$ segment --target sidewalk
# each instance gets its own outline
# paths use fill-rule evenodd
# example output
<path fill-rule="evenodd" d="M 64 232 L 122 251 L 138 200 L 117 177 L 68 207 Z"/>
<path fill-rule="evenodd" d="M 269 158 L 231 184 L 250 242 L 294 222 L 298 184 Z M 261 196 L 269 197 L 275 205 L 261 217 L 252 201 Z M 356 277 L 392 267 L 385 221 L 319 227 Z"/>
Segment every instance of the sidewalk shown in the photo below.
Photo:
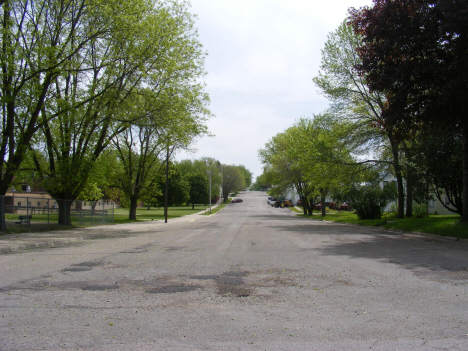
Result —
<path fill-rule="evenodd" d="M 179 223 L 192 222 L 199 219 L 205 218 L 209 216 L 201 216 L 206 210 L 197 213 L 177 218 L 169 219 L 167 224 L 164 220 L 137 222 L 122 224 L 100 226 L 43 232 L 33 232 L 19 233 L 0 235 L 0 254 L 44 247 L 53 247 L 65 244 L 80 242 L 93 239 L 109 237 L 113 237 L 144 232 L 156 227 L 166 226 Z M 213 204 L 212 209 L 217 206 Z"/>

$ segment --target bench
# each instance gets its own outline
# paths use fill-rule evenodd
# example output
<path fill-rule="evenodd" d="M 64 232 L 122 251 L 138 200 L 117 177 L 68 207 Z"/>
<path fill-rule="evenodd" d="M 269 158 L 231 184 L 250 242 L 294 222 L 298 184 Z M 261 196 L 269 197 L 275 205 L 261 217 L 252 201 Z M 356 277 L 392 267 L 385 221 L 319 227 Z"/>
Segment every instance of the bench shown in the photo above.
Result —
<path fill-rule="evenodd" d="M 26 224 L 30 225 L 30 220 L 31 222 L 32 216 L 30 215 L 20 215 L 19 217 L 19 221 L 13 222 L 16 224 L 22 225 L 24 223 L 28 223 Z"/>

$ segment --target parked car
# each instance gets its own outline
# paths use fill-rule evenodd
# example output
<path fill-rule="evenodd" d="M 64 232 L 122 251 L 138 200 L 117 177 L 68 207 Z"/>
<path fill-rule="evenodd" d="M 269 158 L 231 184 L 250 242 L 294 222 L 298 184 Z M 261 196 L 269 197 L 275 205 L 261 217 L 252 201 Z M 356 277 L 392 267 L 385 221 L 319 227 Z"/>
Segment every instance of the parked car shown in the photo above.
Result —
<path fill-rule="evenodd" d="M 233 203 L 241 203 L 244 201 L 240 198 L 235 198 L 230 202 Z"/>
<path fill-rule="evenodd" d="M 352 211 L 352 207 L 345 203 L 342 204 L 342 205 L 338 207 L 338 210 Z"/>
<path fill-rule="evenodd" d="M 275 204 L 277 200 L 275 198 L 271 197 L 271 199 L 269 199 L 268 198 L 267 203 L 272 206 Z"/>

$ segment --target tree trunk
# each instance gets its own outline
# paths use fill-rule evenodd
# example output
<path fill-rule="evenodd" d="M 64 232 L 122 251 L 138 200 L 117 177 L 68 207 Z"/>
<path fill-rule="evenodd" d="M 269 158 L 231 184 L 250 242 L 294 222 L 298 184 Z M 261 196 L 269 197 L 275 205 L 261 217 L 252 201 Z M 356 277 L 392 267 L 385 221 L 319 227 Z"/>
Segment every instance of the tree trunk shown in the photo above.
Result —
<path fill-rule="evenodd" d="M 397 205 L 398 207 L 397 214 L 397 218 L 404 218 L 404 193 L 403 184 L 402 171 L 401 166 L 399 162 L 399 147 L 398 143 L 393 140 L 394 139 L 389 137 L 391 145 L 393 160 L 393 164 L 395 175 L 397 181 L 398 201 Z"/>
<path fill-rule="evenodd" d="M 460 222 L 468 223 L 468 119 L 465 119 L 464 125 L 462 131 L 462 148 L 463 170 L 463 197 L 462 195 L 463 208 Z"/>
<path fill-rule="evenodd" d="M 131 196 L 130 199 L 129 220 L 134 220 L 138 219 L 136 217 L 137 201 L 137 198 L 133 196 Z"/>
<path fill-rule="evenodd" d="M 326 216 L 326 208 L 325 203 L 326 193 L 323 191 L 321 191 L 321 209 L 322 217 Z"/>
<path fill-rule="evenodd" d="M 397 218 L 404 218 L 404 193 L 403 180 L 400 168 L 397 172 L 396 168 L 395 170 L 397 182 L 398 200 L 397 207 L 398 207 L 397 212 Z"/>
<path fill-rule="evenodd" d="M 313 209 L 314 205 L 310 203 L 309 199 L 308 198 L 306 203 L 307 205 L 307 210 L 309 215 L 313 215 Z"/>
<path fill-rule="evenodd" d="M 414 169 L 410 164 L 410 162 L 407 162 L 406 167 L 406 183 L 407 187 L 406 192 L 406 212 L 405 217 L 412 217 L 413 213 L 413 186 L 415 177 L 415 173 Z M 408 142 L 403 142 L 404 148 L 405 156 L 408 161 L 412 159 L 411 147 Z"/>
<path fill-rule="evenodd" d="M 192 210 L 194 210 L 194 203 L 192 203 Z"/>
<path fill-rule="evenodd" d="M 413 213 L 412 213 L 413 193 L 413 183 L 411 175 L 408 175 L 407 180 L 406 178 L 407 183 L 406 200 L 406 217 L 412 217 Z"/>
<path fill-rule="evenodd" d="M 72 225 L 71 218 L 70 213 L 71 215 L 71 205 L 73 201 L 70 200 L 58 199 L 57 200 L 59 212 L 58 219 L 58 224 L 61 225 L 70 226 Z"/>

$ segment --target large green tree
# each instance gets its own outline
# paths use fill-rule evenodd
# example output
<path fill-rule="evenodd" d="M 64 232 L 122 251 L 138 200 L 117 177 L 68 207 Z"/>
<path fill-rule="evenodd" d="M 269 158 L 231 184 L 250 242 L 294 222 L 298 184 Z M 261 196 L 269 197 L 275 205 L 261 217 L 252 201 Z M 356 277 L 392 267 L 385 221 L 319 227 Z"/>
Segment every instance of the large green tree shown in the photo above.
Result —
<path fill-rule="evenodd" d="M 76 65 L 77 61 L 89 58 L 90 49 L 98 43 L 103 43 L 108 38 L 114 36 L 118 37 L 118 25 L 126 16 L 133 21 L 132 8 L 141 6 L 138 0 L 123 3 L 111 0 L 104 4 L 100 1 L 88 0 L 41 0 L 35 1 L 5 0 L 0 8 L 1 27 L 0 40 L 0 63 L 1 67 L 0 78 L 2 123 L 1 128 L 2 137 L 0 147 L 0 194 L 5 194 L 25 157 L 28 147 L 39 129 L 56 117 L 56 112 L 44 114 L 48 101 L 54 100 L 61 105 L 65 105 L 65 96 L 57 96 L 52 92 L 58 81 L 58 77 L 66 72 L 74 72 L 91 68 L 91 62 L 87 62 L 86 67 Z M 86 99 L 93 99 L 93 94 L 89 94 Z M 73 85 L 71 81 L 61 83 Z"/>
<path fill-rule="evenodd" d="M 376 164 L 384 163 L 390 165 L 397 180 L 398 198 L 398 217 L 404 217 L 404 201 L 403 172 L 401 156 L 401 145 L 403 136 L 395 126 L 385 124 L 382 115 L 386 102 L 386 95 L 378 91 L 370 91 L 367 80 L 360 76 L 356 66 L 361 63 L 361 59 L 355 50 L 362 45 L 362 36 L 353 32 L 353 28 L 345 21 L 333 32 L 329 34 L 328 39 L 322 52 L 321 70 L 318 76 L 313 79 L 324 95 L 332 102 L 331 115 L 341 121 L 346 121 L 349 128 L 348 137 L 348 145 L 353 148 L 353 153 L 361 155 L 359 163 Z"/>
<path fill-rule="evenodd" d="M 305 171 L 298 162 L 297 155 L 292 154 L 296 152 L 291 146 L 289 141 L 293 139 L 287 135 L 294 133 L 293 126 L 284 132 L 276 135 L 267 143 L 263 149 L 259 150 L 259 157 L 264 166 L 264 172 L 266 180 L 271 183 L 274 191 L 279 195 L 291 186 L 294 186 L 300 198 L 303 209 L 305 214 L 311 214 L 318 195 L 314 186 L 306 180 Z"/>
<path fill-rule="evenodd" d="M 357 167 L 351 166 L 355 161 L 352 157 L 350 151 L 351 147 L 348 143 L 348 137 L 349 126 L 343 123 L 339 123 L 335 121 L 332 115 L 329 114 L 315 115 L 313 120 L 302 119 L 297 122 L 295 132 L 290 141 L 292 147 L 295 151 L 298 158 L 298 162 L 305 173 L 305 179 L 314 186 L 320 198 L 322 216 L 326 216 L 326 209 L 325 204 L 326 198 L 329 194 L 337 189 L 343 189 L 350 183 L 351 173 L 358 171 Z"/>
<path fill-rule="evenodd" d="M 242 170 L 238 166 L 234 165 L 223 165 L 222 168 L 223 181 L 222 186 L 222 190 L 223 198 L 225 202 L 227 201 L 230 193 L 233 192 L 239 191 L 245 188 L 246 185 L 245 176 Z"/>
<path fill-rule="evenodd" d="M 192 209 L 194 209 L 195 204 L 207 204 L 209 201 L 209 182 L 208 175 L 203 174 L 199 173 L 193 173 L 185 177 L 189 183 L 190 187 L 189 195 L 190 197 L 188 201 L 192 205 Z"/>
<path fill-rule="evenodd" d="M 186 204 L 190 197 L 190 185 L 186 178 L 182 174 L 180 170 L 172 163 L 169 164 L 168 181 L 168 206 L 178 206 Z M 158 183 L 159 189 L 164 189 L 166 186 L 165 169 L 161 169 L 161 170 L 158 176 Z M 165 203 L 165 194 L 164 190 L 160 194 L 156 196 L 157 200 L 157 206 L 164 207 Z"/>
<path fill-rule="evenodd" d="M 55 78 L 53 88 L 54 98 L 46 103 L 40 114 L 49 121 L 41 126 L 42 134 L 34 146 L 46 155 L 47 164 L 37 162 L 38 171 L 46 180 L 44 184 L 49 192 L 59 202 L 59 224 L 69 224 L 70 205 L 82 190 L 94 162 L 110 143 L 125 132 L 140 133 L 143 121 L 147 121 L 152 117 L 134 112 L 136 102 L 147 87 L 153 92 L 151 99 L 160 98 L 166 102 L 170 97 L 175 107 L 168 111 L 169 117 L 176 118 L 174 112 L 191 115 L 191 111 L 180 112 L 177 106 L 186 96 L 180 96 L 186 81 L 194 81 L 203 71 L 202 66 L 204 54 L 197 40 L 192 17 L 186 10 L 185 5 L 171 2 L 165 3 L 143 1 L 139 3 L 130 2 L 118 8 L 99 7 L 95 16 L 112 16 L 106 12 L 113 11 L 125 17 L 118 19 L 108 34 L 100 40 L 91 41 L 81 55 L 67 64 L 74 69 L 61 71 Z M 184 141 L 174 138 L 171 145 Z M 170 133 L 166 131 L 166 140 L 170 140 Z M 53 119 L 46 116 L 57 115 Z"/>
<path fill-rule="evenodd" d="M 200 85 L 192 85 L 185 81 L 180 81 L 175 84 L 169 85 L 165 91 L 151 91 L 147 89 L 139 95 L 134 109 L 128 112 L 137 115 L 130 127 L 112 140 L 123 166 L 123 172 L 120 176 L 120 187 L 130 201 L 129 219 L 136 219 L 136 205 L 142 194 L 150 190 L 145 188 L 151 186 L 153 177 L 159 170 L 159 165 L 163 166 L 174 152 L 180 149 L 189 147 L 195 138 L 207 132 L 204 122 L 209 114 L 206 105 L 208 100 Z"/>
<path fill-rule="evenodd" d="M 338 188 L 345 188 L 349 178 L 348 169 L 345 165 L 353 161 L 344 137 L 347 127 L 336 123 L 326 115 L 320 115 L 310 119 L 301 119 L 285 131 L 274 136 L 270 142 L 266 144 L 265 148 L 259 151 L 260 158 L 266 167 L 266 172 L 269 176 L 269 181 L 282 191 L 289 187 L 294 186 L 300 198 L 304 213 L 312 214 L 313 208 L 319 199 L 324 205 L 326 196 L 332 191 Z M 322 215 L 325 215 L 325 206 L 322 206 Z"/>
<path fill-rule="evenodd" d="M 178 167 L 184 175 L 188 177 L 193 174 L 206 174 L 210 182 L 211 178 L 211 192 L 212 200 L 217 197 L 221 197 L 220 190 L 222 183 L 222 168 L 221 164 L 218 160 L 208 157 L 203 157 L 196 160 L 182 160 L 177 163 Z"/>
<path fill-rule="evenodd" d="M 252 179 L 253 175 L 251 171 L 250 171 L 243 165 L 239 165 L 237 166 L 239 169 L 244 175 L 246 187 L 249 187 L 252 183 Z"/>
<path fill-rule="evenodd" d="M 259 191 L 265 191 L 269 188 L 271 188 L 271 184 L 268 179 L 268 175 L 265 172 L 265 168 L 260 176 L 257 176 L 255 182 L 250 186 L 250 190 Z"/>

